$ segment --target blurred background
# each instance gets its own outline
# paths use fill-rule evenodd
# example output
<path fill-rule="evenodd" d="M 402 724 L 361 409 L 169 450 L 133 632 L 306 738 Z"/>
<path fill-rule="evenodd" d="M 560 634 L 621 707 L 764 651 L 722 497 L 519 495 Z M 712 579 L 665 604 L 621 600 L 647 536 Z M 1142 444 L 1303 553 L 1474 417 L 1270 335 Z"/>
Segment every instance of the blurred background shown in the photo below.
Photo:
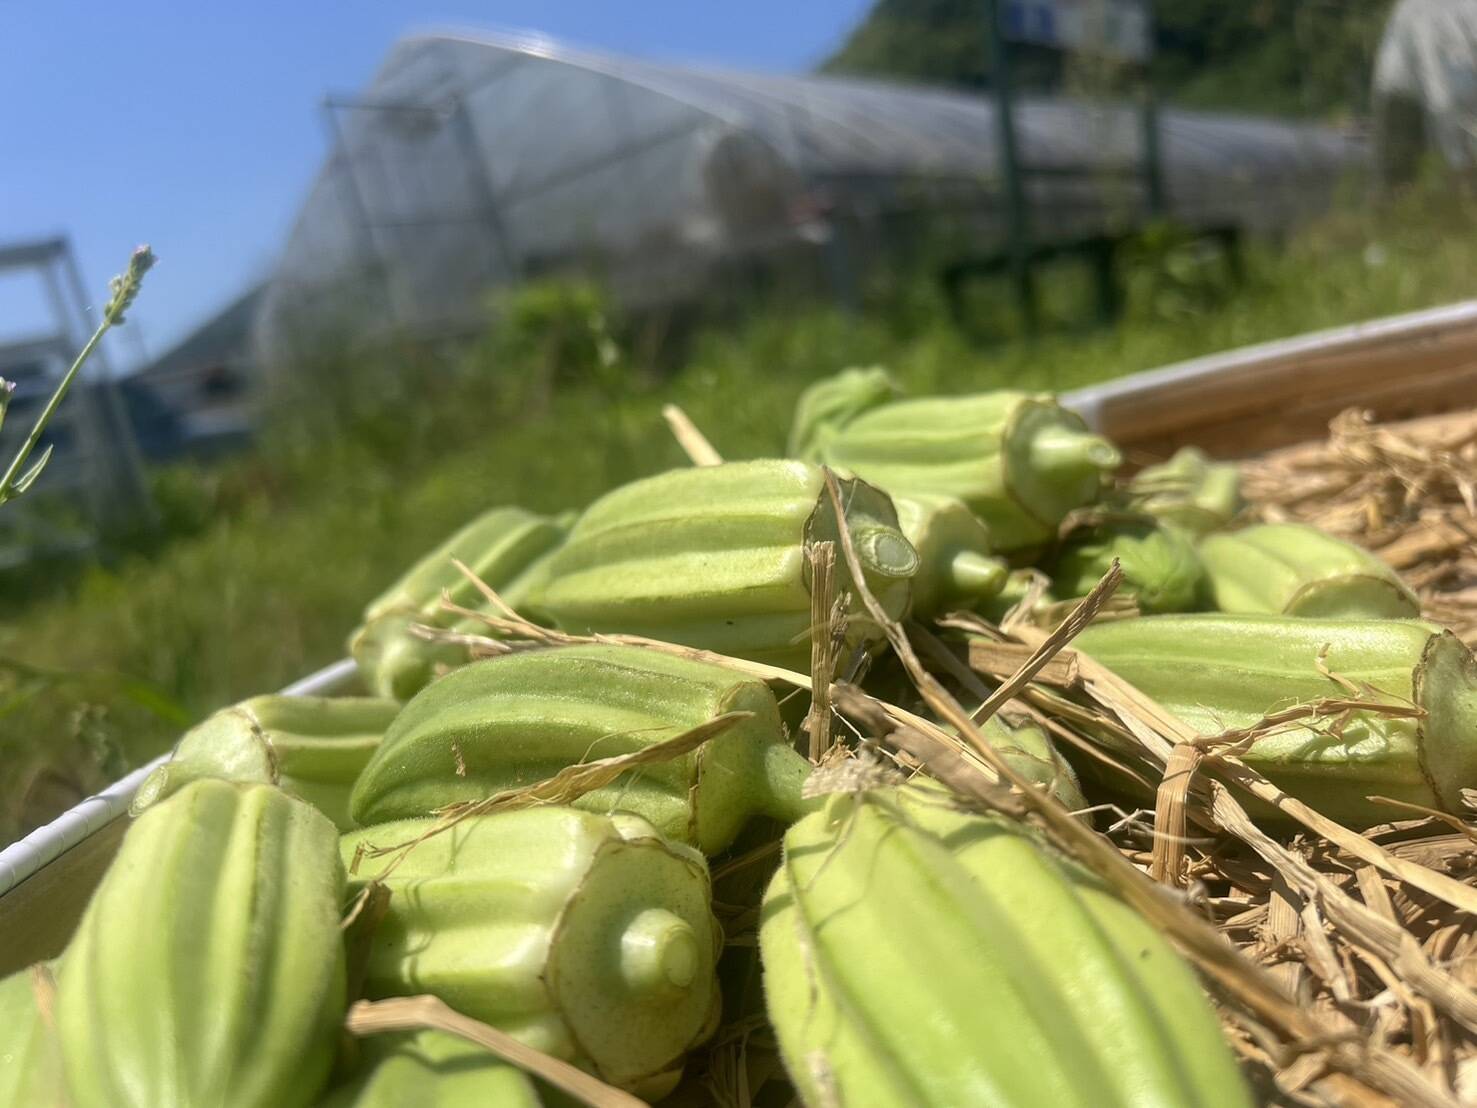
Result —
<path fill-rule="evenodd" d="M 910 390 L 1065 389 L 1225 348 L 1472 297 L 1477 241 L 1471 190 L 1477 145 L 1477 0 L 823 0 L 731 6 L 579 0 L 296 4 L 277 0 L 199 14 L 156 0 L 111 7 L 57 0 L 0 8 L 0 376 L 18 386 L 0 446 L 7 458 L 91 328 L 107 282 L 139 240 L 161 257 L 126 324 L 108 337 L 47 437 L 57 454 L 35 491 L 0 514 L 0 838 L 11 840 L 157 752 L 213 707 L 279 686 L 339 656 L 362 605 L 420 553 L 479 510 L 504 501 L 547 512 L 581 506 L 613 483 L 681 463 L 657 412 L 679 402 L 727 457 L 781 451 L 794 397 L 811 380 L 852 364 L 886 363 Z"/>

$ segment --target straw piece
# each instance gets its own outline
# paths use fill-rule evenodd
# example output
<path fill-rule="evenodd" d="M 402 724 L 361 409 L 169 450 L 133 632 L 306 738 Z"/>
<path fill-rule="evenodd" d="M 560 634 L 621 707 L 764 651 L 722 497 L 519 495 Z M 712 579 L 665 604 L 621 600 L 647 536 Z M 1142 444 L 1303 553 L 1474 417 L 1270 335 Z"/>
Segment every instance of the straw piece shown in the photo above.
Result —
<path fill-rule="evenodd" d="M 689 753 L 739 722 L 754 717 L 749 711 L 733 711 L 715 717 L 664 741 L 623 754 L 567 766 L 550 777 L 513 790 L 506 790 L 478 800 L 460 802 L 437 810 L 437 821 L 412 839 L 384 846 L 360 843 L 349 871 L 356 872 L 362 857 L 374 858 L 392 854 L 396 857 L 385 869 L 375 875 L 376 882 L 389 876 L 407 854 L 425 840 L 449 830 L 464 820 L 496 811 L 536 806 L 569 804 L 590 792 L 608 785 L 624 773 L 641 766 L 665 762 Z"/>
<path fill-rule="evenodd" d="M 1425 615 L 1452 628 L 1469 645 L 1477 641 L 1477 561 L 1469 555 L 1477 535 L 1477 413 L 1466 411 L 1396 424 L 1378 425 L 1369 413 L 1350 408 L 1331 421 L 1329 439 L 1275 451 L 1241 464 L 1242 485 L 1256 516 L 1267 521 L 1303 521 L 1367 547 L 1404 575 L 1421 598 Z"/>
<path fill-rule="evenodd" d="M 834 676 L 839 624 L 844 617 L 840 601 L 836 594 L 834 577 L 835 557 L 835 543 L 828 541 L 814 543 L 806 552 L 811 568 L 811 587 L 812 701 L 805 726 L 809 737 L 809 758 L 817 763 L 830 747 L 831 723 L 830 686 Z"/>
<path fill-rule="evenodd" d="M 1228 753 L 1213 756 L 1205 771 L 1221 778 L 1279 809 L 1287 816 L 1364 861 L 1471 914 L 1477 915 L 1477 889 L 1418 865 L 1408 863 L 1364 837 L 1319 814 L 1304 803 L 1282 792 L 1261 774 Z M 1079 658 L 1083 684 L 1089 695 L 1117 714 L 1156 759 L 1167 764 L 1175 742 L 1198 743 L 1202 737 L 1168 711 L 1088 656 Z M 1046 640 L 1032 628 L 1020 628 L 1016 634 L 1027 642 Z"/>
<path fill-rule="evenodd" d="M 1156 793 L 1155 834 L 1150 876 L 1156 881 L 1174 888 L 1184 888 L 1186 884 L 1185 864 L 1186 808 L 1190 787 L 1204 754 L 1192 744 L 1179 744 L 1174 749 L 1165 767 L 1163 778 Z"/>
<path fill-rule="evenodd" d="M 662 414 L 676 440 L 695 466 L 704 467 L 723 464 L 722 457 L 679 405 L 668 403 L 662 409 Z"/>
<path fill-rule="evenodd" d="M 347 1030 L 358 1037 L 388 1032 L 434 1029 L 455 1035 L 482 1047 L 498 1057 L 539 1078 L 591 1108 L 647 1108 L 646 1102 L 628 1093 L 610 1086 L 570 1064 L 526 1045 L 504 1032 L 456 1012 L 435 996 L 424 995 L 375 1001 L 358 1001 L 349 1010 L 345 1023 Z"/>
<path fill-rule="evenodd" d="M 968 645 L 969 666 L 978 672 L 992 676 L 1001 676 L 1013 673 L 1031 656 L 1031 650 L 1018 644 L 977 638 L 972 638 Z M 1064 690 L 1073 688 L 1080 682 L 1076 651 L 1063 650 L 1051 658 L 1036 674 L 1035 680 Z"/>

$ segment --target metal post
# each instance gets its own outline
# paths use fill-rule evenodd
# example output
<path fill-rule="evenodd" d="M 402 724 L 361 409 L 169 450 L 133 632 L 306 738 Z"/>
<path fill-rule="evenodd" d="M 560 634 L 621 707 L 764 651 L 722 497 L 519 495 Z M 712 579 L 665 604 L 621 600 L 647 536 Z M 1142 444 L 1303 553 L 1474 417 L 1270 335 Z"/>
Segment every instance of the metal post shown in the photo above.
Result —
<path fill-rule="evenodd" d="M 1143 173 L 1148 214 L 1157 220 L 1168 213 L 1168 200 L 1163 177 L 1158 104 L 1147 76 L 1141 107 Z"/>
<path fill-rule="evenodd" d="M 512 240 L 510 232 L 502 216 L 494 186 L 483 157 L 463 96 L 456 94 L 451 114 L 451 122 L 453 127 L 482 210 L 506 271 L 516 284 L 521 280 L 521 261 Z"/>
<path fill-rule="evenodd" d="M 336 112 L 339 104 L 331 98 L 325 98 L 321 106 L 333 149 L 333 156 L 342 159 L 348 187 L 349 201 L 354 210 L 355 220 L 361 230 L 371 268 L 380 276 L 385 298 L 385 307 L 392 323 L 398 324 L 400 320 L 389 269 L 381 255 L 367 204 L 354 171 L 353 164 Z"/>
<path fill-rule="evenodd" d="M 1141 61 L 1142 93 L 1141 111 L 1143 172 L 1148 212 L 1152 218 L 1161 219 L 1169 213 L 1168 197 L 1164 180 L 1158 101 L 1154 84 L 1151 56 Z M 1153 31 L 1153 0 L 1143 0 L 1143 5 L 1152 53 Z"/>
<path fill-rule="evenodd" d="M 1006 196 L 1007 242 L 1011 275 L 1027 331 L 1030 335 L 1037 333 L 1039 324 L 1034 277 L 1031 266 L 1031 236 L 1029 207 L 1020 163 L 1014 114 L 1014 91 L 1005 23 L 1005 0 L 986 0 L 985 30 L 987 35 L 992 84 L 996 97 L 996 113 L 999 151 Z"/>

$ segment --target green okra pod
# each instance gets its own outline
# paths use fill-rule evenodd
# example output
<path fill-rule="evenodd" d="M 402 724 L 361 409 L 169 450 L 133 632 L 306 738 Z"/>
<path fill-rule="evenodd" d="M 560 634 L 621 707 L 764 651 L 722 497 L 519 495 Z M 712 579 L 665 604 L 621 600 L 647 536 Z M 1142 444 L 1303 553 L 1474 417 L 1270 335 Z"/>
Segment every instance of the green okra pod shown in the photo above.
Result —
<path fill-rule="evenodd" d="M 1289 794 L 1349 826 L 1364 826 L 1400 818 L 1402 809 L 1372 801 L 1375 795 L 1459 814 L 1466 811 L 1461 792 L 1477 785 L 1477 668 L 1471 652 L 1449 632 L 1416 620 L 1318 620 L 1271 616 L 1200 614 L 1141 617 L 1094 625 L 1079 634 L 1072 644 L 1159 702 L 1204 736 L 1259 726 L 1265 717 L 1328 699 L 1343 702 L 1370 689 L 1379 702 L 1419 711 L 1393 715 L 1372 711 L 1334 711 L 1319 719 L 1294 719 L 1271 728 L 1237 755 Z"/>
<path fill-rule="evenodd" d="M 1028 780 L 1050 792 L 1069 811 L 1080 811 L 1088 806 L 1075 771 L 1060 754 L 1045 729 L 1033 724 L 1009 724 L 997 714 L 991 716 L 980 728 L 992 747 L 1000 753 L 1010 766 Z"/>
<path fill-rule="evenodd" d="M 434 683 L 405 706 L 353 788 L 351 816 L 362 825 L 425 815 L 451 804 L 484 799 L 548 779 L 569 765 L 643 750 L 733 710 L 752 714 L 688 754 L 636 768 L 573 802 L 579 807 L 600 812 L 623 810 L 643 815 L 666 837 L 697 845 L 709 855 L 725 848 L 749 816 L 763 814 L 791 821 L 808 808 L 800 793 L 811 764 L 788 745 L 773 694 L 765 683 L 723 666 L 633 646 L 598 644 L 520 652 L 475 662 Z"/>
<path fill-rule="evenodd" d="M 206 779 L 195 782 L 141 814 L 133 823 L 59 962 L 55 1019 L 73 1108 L 289 1108 L 313 1104 L 331 1068 L 345 1011 L 345 953 L 339 925 L 345 885 L 337 833 L 326 817 L 276 787 Z"/>
<path fill-rule="evenodd" d="M 883 367 L 849 368 L 813 384 L 804 391 L 797 402 L 787 447 L 788 456 L 812 462 L 821 460 L 825 444 L 839 429 L 862 413 L 899 397 L 903 391 Z"/>
<path fill-rule="evenodd" d="M 42 987 L 32 968 L 28 967 L 0 980 L 0 1104 L 22 1108 L 29 1105 L 60 1108 L 68 1103 L 58 1041 L 54 1030 L 42 1016 L 37 996 L 38 987 Z M 54 967 L 37 967 L 44 973 L 54 972 Z"/>
<path fill-rule="evenodd" d="M 378 1035 L 361 1041 L 361 1048 L 367 1057 L 360 1074 L 325 1098 L 317 1108 L 544 1108 L 532 1079 L 523 1071 L 491 1054 L 484 1048 L 450 1033 L 428 1030 L 411 1035 Z"/>
<path fill-rule="evenodd" d="M 1001 592 L 1009 572 L 1003 560 L 991 556 L 989 532 L 962 501 L 951 497 L 920 495 L 895 498 L 900 527 L 919 554 L 920 563 L 913 583 L 913 608 L 916 615 L 927 617 L 958 607 L 968 608 Z"/>
<path fill-rule="evenodd" d="M 182 736 L 170 759 L 147 778 L 130 806 L 135 815 L 197 778 L 212 777 L 277 785 L 314 805 L 342 829 L 353 826 L 347 811 L 350 791 L 402 706 L 395 700 L 364 697 L 305 697 L 270 694 L 248 699 L 213 714 Z"/>
<path fill-rule="evenodd" d="M 474 816 L 432 832 L 433 820 L 403 821 L 352 832 L 342 840 L 343 859 L 360 882 L 378 877 L 390 890 L 388 908 L 372 939 L 365 986 L 372 997 L 434 993 L 458 1011 L 499 1028 L 538 1049 L 585 1067 L 610 1083 L 656 1095 L 673 1084 L 685 1054 L 714 1030 L 720 1006 L 715 967 L 722 939 L 711 909 L 709 874 L 703 857 L 690 847 L 662 840 L 648 822 L 624 812 L 609 816 L 554 805 Z M 364 845 L 390 847 L 414 841 L 391 868 L 360 855 Z"/>
<path fill-rule="evenodd" d="M 1109 441 L 1088 431 L 1080 418 L 1060 407 L 1050 395 L 1002 390 L 969 396 L 908 399 L 881 405 L 854 417 L 829 438 L 820 452 L 821 460 L 901 496 L 932 494 L 957 497 L 985 522 L 996 549 L 1008 553 L 1048 542 L 1069 511 L 1095 501 L 1121 456 Z"/>
<path fill-rule="evenodd" d="M 962 810 L 939 788 L 910 786 L 839 795 L 786 832 L 782 863 L 763 901 L 759 937 L 770 1020 L 803 1105 L 866 1108 L 992 1104 L 1135 1108 L 1148 1104 L 1193 1108 L 1248 1107 L 1250 1099 L 1215 1015 L 1191 972 L 1149 922 L 1123 904 L 1089 873 L 1058 856 L 1018 823 Z"/>
<path fill-rule="evenodd" d="M 517 507 L 499 507 L 484 513 L 428 553 L 387 590 L 366 607 L 362 623 L 349 638 L 349 650 L 370 690 L 380 696 L 406 701 L 442 671 L 469 660 L 465 646 L 425 640 L 409 629 L 416 624 L 488 635 L 487 627 L 476 619 L 460 618 L 443 610 L 443 598 L 465 608 L 482 609 L 487 604 L 474 584 L 452 562 L 457 558 L 516 609 L 522 609 L 528 590 L 540 579 L 542 563 L 564 538 L 571 519 L 543 517 Z"/>
<path fill-rule="evenodd" d="M 1228 526 L 1242 507 L 1239 469 L 1232 463 L 1214 462 L 1196 447 L 1183 447 L 1166 462 L 1144 468 L 1130 480 L 1127 491 L 1133 508 L 1197 537 Z"/>
<path fill-rule="evenodd" d="M 1368 551 L 1305 524 L 1259 524 L 1235 532 L 1209 535 L 1198 546 L 1215 608 L 1234 614 L 1276 614 L 1314 618 L 1393 619 L 1418 617 L 1420 613 L 1420 600 L 1389 566 Z"/>
<path fill-rule="evenodd" d="M 1117 559 L 1124 576 L 1119 594 L 1136 598 L 1140 611 L 1151 613 L 1190 611 L 1199 606 L 1204 586 L 1204 571 L 1192 541 L 1177 529 L 1142 520 L 1116 519 L 1079 529 L 1067 537 L 1052 563 L 1053 592 L 1064 599 L 1086 596 Z"/>
<path fill-rule="evenodd" d="M 809 543 L 839 540 L 840 532 L 821 468 L 794 461 L 761 460 L 671 471 L 623 486 L 594 502 L 574 526 L 566 543 L 551 557 L 543 583 L 529 594 L 529 602 L 565 630 L 577 633 L 629 633 L 805 671 L 809 669 L 811 616 Z M 907 615 L 918 555 L 899 528 L 896 510 L 887 495 L 861 481 L 841 480 L 840 487 L 845 522 L 869 588 L 893 617 Z M 842 552 L 838 547 L 835 578 L 837 594 L 849 597 L 846 645 L 864 650 L 882 642 L 882 631 L 866 615 Z"/>

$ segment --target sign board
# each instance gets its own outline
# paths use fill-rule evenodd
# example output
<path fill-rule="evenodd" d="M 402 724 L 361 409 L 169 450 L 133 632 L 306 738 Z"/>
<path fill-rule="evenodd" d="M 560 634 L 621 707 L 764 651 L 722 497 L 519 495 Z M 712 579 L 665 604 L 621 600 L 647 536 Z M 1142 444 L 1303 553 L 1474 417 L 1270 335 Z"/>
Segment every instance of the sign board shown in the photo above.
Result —
<path fill-rule="evenodd" d="M 1003 0 L 1002 27 L 1006 39 L 1065 50 L 1097 53 L 1140 64 L 1147 62 L 1153 53 L 1149 0 Z"/>

